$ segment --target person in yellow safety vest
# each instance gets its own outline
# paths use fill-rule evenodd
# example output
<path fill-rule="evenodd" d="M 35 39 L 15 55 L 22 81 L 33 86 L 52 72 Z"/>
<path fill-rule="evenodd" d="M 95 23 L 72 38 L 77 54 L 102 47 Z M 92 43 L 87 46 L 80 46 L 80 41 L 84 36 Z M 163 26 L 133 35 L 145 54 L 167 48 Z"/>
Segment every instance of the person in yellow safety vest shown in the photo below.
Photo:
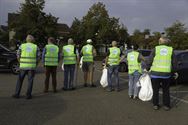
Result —
<path fill-rule="evenodd" d="M 76 46 L 75 48 L 74 42 L 72 38 L 69 38 L 68 41 L 68 45 L 63 46 L 62 52 L 64 67 L 64 87 L 62 89 L 66 91 L 67 90 L 73 90 L 75 89 L 74 84 L 75 67 L 79 60 L 77 51 L 76 50 Z"/>
<path fill-rule="evenodd" d="M 138 46 L 139 45 L 135 44 L 132 49 L 134 49 L 128 53 L 127 56 L 128 67 L 129 81 L 129 90 L 128 92 L 129 98 L 137 99 L 139 91 L 139 86 L 138 88 L 137 83 L 140 77 L 142 72 L 141 61 L 145 61 L 145 60 L 141 53 L 138 52 Z"/>
<path fill-rule="evenodd" d="M 26 95 L 26 99 L 31 99 L 32 97 L 32 92 L 33 82 L 35 74 L 35 70 L 39 61 L 40 57 L 40 51 L 38 47 L 33 43 L 34 41 L 34 37 L 32 35 L 28 35 L 26 39 L 26 43 L 21 44 L 17 52 L 17 57 L 20 64 L 20 71 L 18 77 L 16 88 L 15 95 L 14 93 L 13 98 L 18 98 L 20 97 L 20 93 L 23 81 L 26 75 L 28 75 L 28 87 Z"/>
<path fill-rule="evenodd" d="M 108 76 L 108 86 L 107 91 L 112 92 L 110 91 L 114 91 L 114 86 L 112 84 L 112 77 L 113 73 L 114 73 L 116 84 L 117 84 L 115 88 L 118 93 L 120 91 L 119 80 L 119 64 L 121 60 L 120 57 L 122 54 L 121 50 L 117 47 L 117 43 L 116 41 L 112 41 L 112 47 L 108 49 L 107 55 L 106 57 L 105 64 L 108 68 L 108 73 L 107 78 Z"/>
<path fill-rule="evenodd" d="M 176 60 L 174 56 L 174 51 L 172 47 L 168 46 L 168 44 L 170 41 L 170 40 L 164 37 L 161 37 L 159 40 L 159 45 L 155 47 L 151 53 L 150 58 L 149 65 L 151 73 L 151 77 L 153 90 L 153 108 L 154 110 L 158 110 L 159 108 L 159 93 L 160 85 L 162 86 L 163 94 L 163 98 L 164 110 L 170 110 L 170 97 L 169 90 L 171 79 L 172 72 L 175 72 L 176 68 Z M 174 74 L 177 75 L 177 73 Z"/>
<path fill-rule="evenodd" d="M 48 44 L 44 47 L 42 55 L 42 60 L 46 70 L 45 71 L 46 78 L 45 79 L 45 85 L 44 92 L 47 93 L 49 88 L 49 84 L 50 74 L 52 77 L 52 82 L 53 92 L 55 93 L 57 92 L 56 88 L 57 84 L 56 75 L 57 73 L 56 72 L 58 64 L 60 59 L 59 48 L 56 44 L 55 46 L 55 39 L 53 37 L 49 37 L 48 40 Z"/>
<path fill-rule="evenodd" d="M 91 87 L 95 87 L 97 86 L 93 83 L 93 79 L 94 65 L 94 56 L 96 56 L 96 51 L 92 44 L 92 40 L 90 39 L 89 38 L 86 42 L 88 43 L 86 45 L 82 47 L 81 52 L 81 56 L 83 57 L 83 61 L 82 70 L 84 73 L 84 87 L 87 87 L 88 86 L 88 82 L 87 84 L 88 81 Z"/>

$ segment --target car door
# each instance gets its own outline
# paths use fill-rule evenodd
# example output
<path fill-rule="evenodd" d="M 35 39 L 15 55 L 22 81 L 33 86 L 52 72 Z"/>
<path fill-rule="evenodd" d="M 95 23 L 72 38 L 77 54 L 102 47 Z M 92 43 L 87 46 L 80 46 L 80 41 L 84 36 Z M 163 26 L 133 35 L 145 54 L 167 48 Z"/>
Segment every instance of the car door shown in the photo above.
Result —
<path fill-rule="evenodd" d="M 187 78 L 188 70 L 188 52 L 183 52 L 185 53 L 181 53 L 178 57 L 178 70 L 179 76 L 181 81 L 188 81 L 188 76 Z"/>
<path fill-rule="evenodd" d="M 4 67 L 7 61 L 5 55 L 4 57 L 4 53 L 7 51 L 5 49 L 0 46 L 0 67 Z"/>

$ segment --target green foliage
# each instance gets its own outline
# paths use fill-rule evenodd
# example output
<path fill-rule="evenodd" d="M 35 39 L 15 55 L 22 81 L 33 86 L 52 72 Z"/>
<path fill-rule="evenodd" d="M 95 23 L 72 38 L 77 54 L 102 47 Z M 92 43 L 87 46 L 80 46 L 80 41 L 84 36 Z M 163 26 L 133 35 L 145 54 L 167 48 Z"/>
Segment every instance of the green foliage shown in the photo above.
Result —
<path fill-rule="evenodd" d="M 44 44 L 46 41 L 46 37 L 51 36 L 57 37 L 56 27 L 58 18 L 55 17 L 50 14 L 46 14 L 43 10 L 45 5 L 45 1 L 43 0 L 25 0 L 25 3 L 21 4 L 21 5 L 20 9 L 18 13 L 19 15 L 18 19 L 11 23 L 9 27 L 10 29 L 14 29 L 16 32 L 16 39 L 22 40 L 23 41 L 27 35 L 28 34 L 33 34 L 36 39 L 37 44 Z"/>
<path fill-rule="evenodd" d="M 0 44 L 2 44 L 8 46 L 9 35 L 8 31 L 5 32 L 0 30 Z"/>
<path fill-rule="evenodd" d="M 95 45 L 98 44 L 107 44 L 111 43 L 112 40 L 116 40 L 123 43 L 124 42 L 127 40 L 128 36 L 127 29 L 124 25 L 120 25 L 119 23 L 119 19 L 118 19 L 114 17 L 109 17 L 108 12 L 106 9 L 104 4 L 100 2 L 98 2 L 91 7 L 86 15 L 80 20 L 76 18 L 75 19 L 72 24 L 71 29 L 71 36 L 76 40 L 83 41 L 81 42 L 85 41 L 90 38 L 91 40 L 92 38 L 95 43 Z"/>
<path fill-rule="evenodd" d="M 165 31 L 167 35 L 171 41 L 170 45 L 171 44 L 175 49 L 187 49 L 188 47 L 188 36 L 187 27 L 186 29 L 185 24 L 184 24 L 179 21 L 177 21 L 174 23 L 169 27 L 165 28 Z"/>

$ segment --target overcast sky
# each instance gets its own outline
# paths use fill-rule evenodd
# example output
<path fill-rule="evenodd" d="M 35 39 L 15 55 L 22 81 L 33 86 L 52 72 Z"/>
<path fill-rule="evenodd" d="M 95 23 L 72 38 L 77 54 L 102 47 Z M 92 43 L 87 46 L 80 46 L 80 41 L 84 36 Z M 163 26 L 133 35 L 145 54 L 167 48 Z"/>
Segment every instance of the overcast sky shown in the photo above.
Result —
<path fill-rule="evenodd" d="M 59 23 L 65 23 L 69 25 L 70 26 L 71 25 L 74 18 L 75 17 L 79 18 L 80 19 L 85 15 L 90 7 L 96 2 L 102 2 L 105 4 L 110 16 L 120 18 L 120 22 L 127 26 L 129 33 L 133 33 L 134 29 L 138 29 L 142 30 L 148 28 L 152 30 L 153 31 L 163 31 L 164 27 L 167 27 L 177 20 L 179 20 L 184 23 L 188 26 L 188 0 L 46 0 L 45 8 L 45 12 L 49 13 L 49 11 L 53 15 L 57 17 L 59 17 Z M 25 0 L 0 0 L 0 24 L 6 25 L 7 17 L 8 12 L 14 12 L 18 10 L 19 10 L 19 4 Z"/>

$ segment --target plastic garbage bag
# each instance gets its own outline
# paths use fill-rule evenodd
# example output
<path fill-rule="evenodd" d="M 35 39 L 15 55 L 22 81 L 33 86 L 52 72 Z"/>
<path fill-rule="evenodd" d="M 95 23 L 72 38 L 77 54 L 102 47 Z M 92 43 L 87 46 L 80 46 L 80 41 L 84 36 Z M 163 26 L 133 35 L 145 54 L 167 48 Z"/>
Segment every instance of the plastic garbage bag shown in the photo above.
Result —
<path fill-rule="evenodd" d="M 148 73 L 144 73 L 140 78 L 139 81 L 141 88 L 139 94 L 139 99 L 141 99 L 143 101 L 148 101 L 152 99 L 153 95 L 153 91 L 152 86 L 151 79 Z"/>
<path fill-rule="evenodd" d="M 101 78 L 100 83 L 102 86 L 103 88 L 104 86 L 104 88 L 108 86 L 107 72 L 107 68 L 104 68 L 103 71 Z"/>
<path fill-rule="evenodd" d="M 62 67 L 61 67 L 64 72 L 64 63 L 62 63 Z"/>
<path fill-rule="evenodd" d="M 81 57 L 80 62 L 79 64 L 81 65 L 79 66 L 82 70 L 83 61 L 83 57 Z"/>

